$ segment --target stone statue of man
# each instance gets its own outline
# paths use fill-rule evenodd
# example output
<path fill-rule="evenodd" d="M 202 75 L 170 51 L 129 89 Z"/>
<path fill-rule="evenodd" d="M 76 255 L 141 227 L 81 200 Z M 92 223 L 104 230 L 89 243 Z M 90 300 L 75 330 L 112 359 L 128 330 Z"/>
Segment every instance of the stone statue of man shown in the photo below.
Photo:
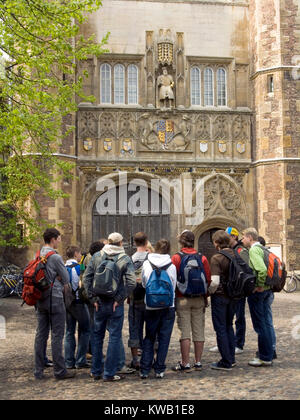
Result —
<path fill-rule="evenodd" d="M 173 90 L 174 84 L 173 78 L 172 76 L 168 74 L 168 72 L 167 68 L 163 68 L 163 74 L 158 77 L 159 99 L 160 103 L 163 103 L 163 107 L 167 108 L 167 103 L 169 99 L 169 106 L 170 108 L 173 104 L 174 98 L 174 94 Z"/>

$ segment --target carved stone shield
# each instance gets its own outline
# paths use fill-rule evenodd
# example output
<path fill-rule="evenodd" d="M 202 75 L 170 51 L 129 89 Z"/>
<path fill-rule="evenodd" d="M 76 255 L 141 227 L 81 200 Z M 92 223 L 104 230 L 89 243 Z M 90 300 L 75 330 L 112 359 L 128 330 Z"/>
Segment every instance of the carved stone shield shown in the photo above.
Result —
<path fill-rule="evenodd" d="M 89 151 L 91 150 L 93 145 L 92 144 L 92 139 L 90 138 L 86 138 L 83 142 L 83 147 L 85 151 Z"/>
<path fill-rule="evenodd" d="M 132 146 L 132 140 L 130 139 L 124 139 L 122 143 L 122 148 L 121 153 L 123 153 L 127 152 L 131 154 L 133 153 Z"/>
<path fill-rule="evenodd" d="M 112 150 L 112 140 L 110 139 L 105 139 L 104 142 L 104 150 L 108 152 L 111 150 Z"/>
<path fill-rule="evenodd" d="M 227 151 L 227 143 L 224 141 L 218 141 L 218 148 L 219 152 L 224 153 Z"/>
<path fill-rule="evenodd" d="M 246 147 L 245 143 L 241 142 L 238 142 L 236 146 L 238 152 L 241 154 L 245 152 Z"/>
<path fill-rule="evenodd" d="M 206 141 L 200 141 L 200 150 L 202 153 L 206 153 L 208 149 L 208 142 Z"/>

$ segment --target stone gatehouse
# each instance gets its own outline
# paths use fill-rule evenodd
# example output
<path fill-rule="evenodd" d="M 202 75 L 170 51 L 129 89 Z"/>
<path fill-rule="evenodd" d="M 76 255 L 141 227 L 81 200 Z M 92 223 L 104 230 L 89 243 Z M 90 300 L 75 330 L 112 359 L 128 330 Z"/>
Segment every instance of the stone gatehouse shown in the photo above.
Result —
<path fill-rule="evenodd" d="M 123 233 L 127 249 L 132 250 L 132 236 L 136 231 L 145 230 L 153 243 L 162 236 L 170 236 L 173 251 L 177 251 L 177 234 L 186 228 L 194 230 L 198 249 L 211 254 L 211 234 L 217 229 L 235 225 L 239 230 L 254 225 L 270 245 L 276 246 L 290 267 L 300 268 L 297 258 L 300 250 L 299 180 L 300 172 L 300 76 L 297 72 L 300 59 L 300 0 L 103 0 L 103 7 L 82 27 L 85 35 L 95 34 L 98 41 L 109 31 L 108 52 L 98 58 L 92 57 L 76 66 L 78 76 L 87 70 L 89 75 L 84 82 L 85 93 L 96 98 L 94 103 L 78 103 L 78 112 L 66 120 L 66 125 L 76 124 L 76 132 L 66 139 L 61 149 L 61 157 L 76 162 L 74 181 L 62 183 L 62 188 L 70 194 L 69 198 L 43 202 L 42 215 L 55 224 L 62 223 L 63 245 L 79 243 L 86 250 L 90 243 L 116 230 Z M 99 191 L 99 182 L 106 182 L 115 193 L 115 213 L 99 214 L 97 202 L 105 191 Z M 149 197 L 153 189 L 160 210 L 152 215 L 150 201 L 142 204 L 142 197 Z M 192 203 L 193 211 L 174 212 L 174 205 L 188 200 Z M 157 180 L 173 186 L 168 194 L 156 185 Z M 171 197 L 170 214 L 161 210 Z M 135 202 L 135 211 L 127 212 L 130 200 Z M 120 196 L 126 190 L 126 203 Z M 201 198 L 197 203 L 198 191 Z"/>

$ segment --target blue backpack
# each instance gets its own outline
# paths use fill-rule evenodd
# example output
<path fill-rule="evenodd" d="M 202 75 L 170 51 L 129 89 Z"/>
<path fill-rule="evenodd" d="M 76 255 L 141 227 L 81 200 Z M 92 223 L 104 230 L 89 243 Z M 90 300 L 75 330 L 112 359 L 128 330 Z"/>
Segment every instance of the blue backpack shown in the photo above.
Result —
<path fill-rule="evenodd" d="M 181 257 L 181 262 L 179 272 L 179 277 L 177 282 L 177 286 L 179 290 L 184 296 L 189 297 L 196 297 L 203 296 L 207 294 L 207 281 L 205 272 L 204 267 L 202 261 L 202 256 L 199 254 L 186 254 L 182 252 L 178 253 Z"/>
<path fill-rule="evenodd" d="M 72 288 L 72 292 L 75 299 L 77 291 L 79 291 L 79 285 L 74 291 L 72 280 L 72 272 L 73 268 L 75 268 L 77 273 L 78 277 L 80 276 L 80 264 L 78 263 L 72 263 L 72 265 L 66 266 L 69 276 L 70 283 Z"/>
<path fill-rule="evenodd" d="M 172 282 L 166 270 L 172 265 L 172 263 L 160 268 L 154 265 L 149 261 L 153 270 L 147 283 L 146 288 L 146 303 L 147 307 L 152 308 L 162 309 L 170 307 L 173 305 L 174 297 L 174 292 Z"/>

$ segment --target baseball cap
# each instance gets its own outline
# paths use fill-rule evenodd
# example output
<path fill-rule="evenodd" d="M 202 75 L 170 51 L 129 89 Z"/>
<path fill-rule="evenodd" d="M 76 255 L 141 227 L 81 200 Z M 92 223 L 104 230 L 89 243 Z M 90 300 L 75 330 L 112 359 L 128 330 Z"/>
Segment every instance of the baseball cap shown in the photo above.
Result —
<path fill-rule="evenodd" d="M 123 240 L 123 236 L 119 233 L 116 232 L 112 233 L 108 236 L 108 240 L 110 244 L 115 244 L 121 242 Z"/>
<path fill-rule="evenodd" d="M 237 229 L 233 227 L 227 227 L 226 229 L 226 233 L 230 234 L 228 235 L 233 235 L 238 237 L 239 235 L 239 233 Z"/>

